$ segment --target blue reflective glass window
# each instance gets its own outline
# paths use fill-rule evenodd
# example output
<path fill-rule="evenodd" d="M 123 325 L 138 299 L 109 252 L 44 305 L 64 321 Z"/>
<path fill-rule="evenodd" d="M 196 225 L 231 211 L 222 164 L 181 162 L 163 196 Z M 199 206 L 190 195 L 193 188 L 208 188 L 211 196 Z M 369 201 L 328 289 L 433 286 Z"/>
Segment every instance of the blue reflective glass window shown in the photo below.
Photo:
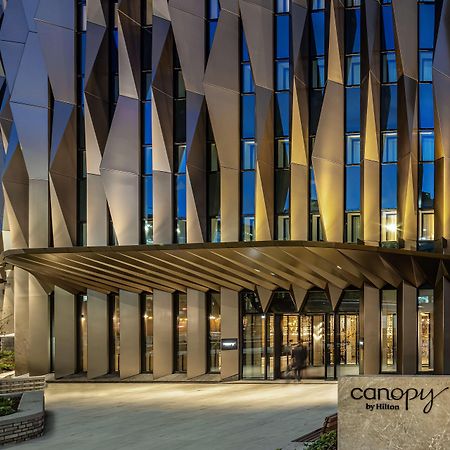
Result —
<path fill-rule="evenodd" d="M 256 165 L 256 143 L 253 141 L 242 141 L 241 160 L 241 170 L 251 170 L 255 169 Z"/>
<path fill-rule="evenodd" d="M 419 81 L 427 81 L 432 82 L 432 71 L 433 51 L 421 51 L 419 54 Z"/>
<path fill-rule="evenodd" d="M 280 16 L 276 16 L 276 49 L 275 54 L 276 58 L 289 58 L 289 15 L 282 15 Z"/>
<path fill-rule="evenodd" d="M 430 132 L 419 132 L 420 146 L 420 157 L 421 161 L 434 161 L 435 157 L 435 151 L 434 132 Z"/>
<path fill-rule="evenodd" d="M 346 114 L 345 112 L 346 120 L 345 122 L 346 126 L 346 132 L 358 132 L 360 129 L 360 88 L 346 88 Z"/>
<path fill-rule="evenodd" d="M 419 84 L 419 128 L 433 128 L 434 126 L 433 96 L 433 89 L 432 84 Z"/>
<path fill-rule="evenodd" d="M 397 86 L 393 85 L 394 86 L 381 86 L 381 129 L 384 130 L 397 129 Z"/>
<path fill-rule="evenodd" d="M 284 13 L 289 12 L 289 6 L 290 0 L 276 0 L 276 12 L 279 13 Z"/>
<path fill-rule="evenodd" d="M 312 0 L 312 10 L 317 10 L 324 9 L 325 7 L 325 0 Z"/>
<path fill-rule="evenodd" d="M 215 34 L 217 27 L 217 21 L 213 21 L 208 23 L 208 46 L 209 50 L 211 50 L 213 43 Z"/>
<path fill-rule="evenodd" d="M 152 147 L 144 147 L 143 150 L 143 164 L 142 173 L 145 175 L 152 175 L 153 170 L 152 151 Z"/>
<path fill-rule="evenodd" d="M 322 105 L 323 97 L 323 90 L 313 90 L 310 94 L 310 133 L 315 134 L 317 130 Z"/>
<path fill-rule="evenodd" d="M 176 189 L 177 209 L 176 214 L 177 212 L 177 218 L 186 218 L 186 175 L 178 175 L 176 178 Z"/>
<path fill-rule="evenodd" d="M 277 171 L 275 174 L 275 214 L 289 214 L 290 189 L 290 173 L 287 171 Z"/>
<path fill-rule="evenodd" d="M 345 38 L 345 50 L 346 54 L 355 53 L 360 53 L 360 9 L 348 9 L 345 13 L 345 25 L 346 29 Z"/>
<path fill-rule="evenodd" d="M 311 166 L 310 171 L 310 213 L 314 213 L 319 211 L 318 204 L 318 199 L 316 186 L 315 179 L 314 170 Z"/>
<path fill-rule="evenodd" d="M 311 15 L 312 32 L 311 35 L 311 56 L 320 56 L 325 54 L 325 16 L 323 12 L 313 12 Z"/>
<path fill-rule="evenodd" d="M 175 157 L 177 158 L 176 161 L 176 171 L 181 174 L 186 172 L 186 157 L 187 159 L 186 145 L 178 145 L 176 149 L 176 153 Z"/>
<path fill-rule="evenodd" d="M 397 133 L 383 133 L 382 138 L 382 162 L 386 163 L 389 162 L 397 162 Z"/>
<path fill-rule="evenodd" d="M 318 57 L 320 58 L 313 59 L 312 62 L 312 88 L 321 88 L 325 86 L 325 58 L 323 57 Z"/>
<path fill-rule="evenodd" d="M 360 211 L 360 166 L 350 166 L 346 168 L 346 192 L 345 207 L 346 211 Z"/>
<path fill-rule="evenodd" d="M 244 138 L 251 138 L 255 136 L 255 95 L 246 95 L 242 97 L 242 108 L 241 106 L 242 114 L 241 118 L 242 136 Z"/>
<path fill-rule="evenodd" d="M 245 63 L 243 64 L 242 65 L 242 92 L 245 93 L 253 93 L 254 91 L 254 85 L 251 67 L 250 63 Z"/>
<path fill-rule="evenodd" d="M 247 44 L 245 34 L 246 33 L 242 32 L 242 50 L 241 48 L 242 54 L 242 61 L 245 62 L 250 61 L 249 53 Z"/>
<path fill-rule="evenodd" d="M 290 66 L 289 61 L 276 61 L 276 90 L 280 91 L 285 90 L 289 90 L 290 86 Z"/>
<path fill-rule="evenodd" d="M 290 117 L 290 96 L 289 92 L 275 93 L 275 133 L 277 137 L 287 136 L 289 135 Z"/>
<path fill-rule="evenodd" d="M 144 76 L 145 76 L 145 80 L 144 83 L 145 83 L 144 87 L 143 100 L 151 100 L 152 98 L 152 92 L 151 88 L 152 84 L 152 74 L 151 72 L 147 72 Z"/>
<path fill-rule="evenodd" d="M 246 217 L 242 218 L 242 239 L 245 241 L 253 241 L 255 238 L 255 218 L 253 217 Z"/>
<path fill-rule="evenodd" d="M 346 137 L 346 164 L 360 164 L 360 135 L 350 135 Z"/>
<path fill-rule="evenodd" d="M 145 218 L 151 218 L 153 215 L 153 181 L 151 176 L 149 177 L 143 177 L 143 206 L 144 210 L 143 213 Z"/>
<path fill-rule="evenodd" d="M 382 166 L 382 194 L 381 209 L 397 209 L 397 164 L 387 164 Z"/>
<path fill-rule="evenodd" d="M 419 4 L 419 49 L 430 49 L 434 48 L 434 23 L 435 17 L 434 4 L 430 3 L 431 4 Z"/>
<path fill-rule="evenodd" d="M 218 19 L 219 17 L 220 9 L 219 0 L 209 0 L 208 15 L 208 19 L 213 20 Z"/>
<path fill-rule="evenodd" d="M 382 17 L 381 46 L 381 50 L 394 50 L 395 48 L 394 34 L 393 19 L 392 6 L 382 6 Z"/>
<path fill-rule="evenodd" d="M 241 189 L 242 205 L 242 209 L 241 213 L 244 215 L 250 215 L 255 213 L 255 171 L 249 171 L 241 173 Z"/>
<path fill-rule="evenodd" d="M 421 164 L 419 168 L 419 208 L 424 209 L 430 209 L 434 207 L 434 163 L 427 163 L 425 164 Z"/>
<path fill-rule="evenodd" d="M 359 54 L 354 56 L 346 56 L 346 86 L 355 86 L 360 84 L 360 58 Z"/>
<path fill-rule="evenodd" d="M 386 53 L 382 54 L 382 65 L 381 69 L 382 73 L 382 83 L 393 83 L 397 82 L 396 60 L 396 56 L 394 52 Z"/>
<path fill-rule="evenodd" d="M 146 145 L 151 145 L 152 143 L 152 106 L 151 108 L 152 103 L 150 102 L 145 102 L 143 105 L 143 118 L 142 116 L 143 124 L 143 144 Z"/>

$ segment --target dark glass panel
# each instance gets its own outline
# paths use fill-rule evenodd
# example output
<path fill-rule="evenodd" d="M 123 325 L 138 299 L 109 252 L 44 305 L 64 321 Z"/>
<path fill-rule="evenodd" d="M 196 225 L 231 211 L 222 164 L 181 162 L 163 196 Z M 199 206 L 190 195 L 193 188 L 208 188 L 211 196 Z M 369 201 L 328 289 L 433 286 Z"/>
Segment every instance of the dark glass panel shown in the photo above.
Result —
<path fill-rule="evenodd" d="M 186 175 L 177 175 L 176 178 L 176 189 L 177 209 L 176 213 L 177 218 L 181 218 L 186 219 Z"/>
<path fill-rule="evenodd" d="M 150 71 L 152 68 L 152 28 L 144 28 L 142 31 L 143 38 L 142 45 L 142 63 L 141 67 L 142 71 Z"/>
<path fill-rule="evenodd" d="M 247 43 L 246 40 L 245 34 L 246 33 L 242 32 L 242 61 L 245 62 L 250 61 L 250 60 Z"/>
<path fill-rule="evenodd" d="M 320 116 L 323 99 L 323 90 L 312 90 L 310 96 L 310 133 L 314 135 L 317 131 L 318 124 Z"/>
<path fill-rule="evenodd" d="M 433 88 L 432 84 L 419 84 L 419 128 L 433 128 L 434 126 L 433 96 Z"/>
<path fill-rule="evenodd" d="M 151 176 L 147 177 L 143 177 L 143 218 L 151 218 L 153 215 L 153 181 Z"/>
<path fill-rule="evenodd" d="M 255 89 L 254 86 L 253 77 L 251 68 L 250 63 L 244 63 L 246 64 L 242 64 L 242 92 L 245 93 L 253 93 Z"/>
<path fill-rule="evenodd" d="M 306 300 L 302 309 L 302 313 L 319 313 L 332 312 L 332 307 L 331 303 L 326 295 L 325 291 L 309 291 Z"/>
<path fill-rule="evenodd" d="M 251 215 L 255 213 L 255 171 L 250 171 L 246 172 L 241 172 L 241 187 L 242 207 L 242 211 L 241 211 L 243 215 Z"/>
<path fill-rule="evenodd" d="M 275 191 L 276 195 L 275 198 L 275 214 L 289 214 L 290 194 L 290 175 L 289 171 L 276 171 L 275 176 Z"/>
<path fill-rule="evenodd" d="M 397 82 L 396 56 L 394 52 L 389 52 L 391 53 L 386 53 L 382 54 L 382 83 L 393 83 Z"/>
<path fill-rule="evenodd" d="M 289 313 L 297 313 L 297 307 L 291 295 L 288 291 L 277 291 L 273 293 L 269 308 L 269 312 L 278 314 Z"/>
<path fill-rule="evenodd" d="M 321 12 L 313 12 L 311 15 L 311 24 L 312 28 L 311 39 L 311 56 L 321 56 L 325 54 L 325 16 L 324 12 L 320 11 Z"/>
<path fill-rule="evenodd" d="M 152 143 L 152 103 L 150 102 L 145 102 L 143 105 L 143 115 L 142 119 L 143 123 L 143 144 L 146 145 L 151 145 Z"/>
<path fill-rule="evenodd" d="M 346 91 L 346 126 L 346 132 L 360 132 L 360 88 L 346 88 L 345 93 Z"/>
<path fill-rule="evenodd" d="M 394 30 L 393 21 L 393 17 L 392 6 L 382 6 L 382 19 L 381 46 L 381 50 L 394 50 L 395 48 Z"/>
<path fill-rule="evenodd" d="M 175 154 L 176 160 L 176 169 L 177 173 L 186 173 L 186 157 L 187 159 L 186 145 L 178 145 L 176 149 L 176 156 Z"/>
<path fill-rule="evenodd" d="M 357 53 L 361 52 L 360 51 L 360 9 L 348 9 L 345 13 L 345 23 L 346 31 L 345 35 L 346 37 L 345 50 L 346 54 Z"/>
<path fill-rule="evenodd" d="M 384 130 L 397 129 L 397 86 L 381 86 L 381 129 Z"/>
<path fill-rule="evenodd" d="M 352 166 L 346 167 L 346 192 L 345 207 L 346 211 L 360 211 L 360 166 L 356 165 L 357 166 Z"/>
<path fill-rule="evenodd" d="M 186 100 L 184 99 L 174 101 L 174 109 L 175 107 L 174 116 L 174 128 L 175 128 L 174 132 L 175 136 L 174 135 L 175 142 L 186 142 Z"/>
<path fill-rule="evenodd" d="M 289 90 L 290 86 L 290 65 L 289 61 L 276 61 L 276 90 L 281 91 L 285 90 Z"/>
<path fill-rule="evenodd" d="M 275 131 L 276 137 L 281 137 L 289 135 L 290 123 L 290 96 L 289 92 L 275 93 Z"/>
<path fill-rule="evenodd" d="M 245 138 L 251 138 L 255 137 L 255 95 L 246 95 L 241 97 L 242 105 L 242 113 L 241 117 L 242 137 Z"/>
<path fill-rule="evenodd" d="M 256 165 L 256 143 L 253 141 L 246 141 L 242 143 L 241 164 L 241 170 L 251 170 L 255 169 Z"/>
<path fill-rule="evenodd" d="M 434 163 L 427 163 L 419 165 L 419 204 L 419 208 L 424 209 L 432 209 L 434 206 Z"/>
<path fill-rule="evenodd" d="M 313 213 L 317 213 L 319 210 L 318 203 L 318 199 L 315 181 L 315 177 L 313 168 L 311 168 L 310 171 L 310 212 Z"/>
<path fill-rule="evenodd" d="M 152 98 L 152 92 L 151 88 L 152 84 L 152 73 L 150 72 L 148 72 L 144 74 L 145 79 L 144 80 L 144 87 L 143 100 L 151 100 Z"/>
<path fill-rule="evenodd" d="M 313 59 L 312 62 L 312 85 L 311 83 L 312 88 L 321 88 L 325 86 L 325 58 L 323 57 L 318 57 L 320 58 Z"/>
<path fill-rule="evenodd" d="M 143 150 L 143 164 L 142 173 L 145 175 L 151 175 L 153 171 L 152 158 L 152 147 L 144 147 Z"/>
<path fill-rule="evenodd" d="M 208 213 L 209 217 L 218 216 L 220 212 L 220 173 L 218 172 L 208 173 Z"/>
<path fill-rule="evenodd" d="M 278 59 L 289 58 L 290 51 L 289 44 L 289 15 L 282 15 L 280 16 L 276 16 L 275 20 L 276 36 L 276 40 L 275 57 Z"/>
<path fill-rule="evenodd" d="M 431 3 L 427 4 L 419 4 L 419 49 L 430 49 L 434 48 L 434 25 L 435 15 L 434 4 Z"/>
<path fill-rule="evenodd" d="M 78 181 L 78 221 L 81 222 L 85 222 L 87 219 L 87 204 L 86 200 L 87 190 L 87 182 L 86 178 L 79 178 Z"/>
<path fill-rule="evenodd" d="M 381 209 L 397 209 L 397 164 L 386 164 L 382 166 L 382 194 Z"/>
<path fill-rule="evenodd" d="M 346 57 L 346 86 L 353 86 L 360 85 L 360 55 L 354 55 Z"/>

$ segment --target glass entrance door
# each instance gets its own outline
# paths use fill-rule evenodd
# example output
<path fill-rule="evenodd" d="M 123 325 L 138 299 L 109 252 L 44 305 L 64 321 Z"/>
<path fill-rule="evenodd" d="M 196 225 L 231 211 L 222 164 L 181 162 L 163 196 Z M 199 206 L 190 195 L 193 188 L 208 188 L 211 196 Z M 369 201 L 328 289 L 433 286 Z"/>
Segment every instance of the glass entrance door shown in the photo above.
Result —
<path fill-rule="evenodd" d="M 338 314 L 336 317 L 336 321 L 339 327 L 336 334 L 337 348 L 336 347 L 337 355 L 337 371 L 336 376 L 353 375 L 359 375 L 359 314 Z"/>
<path fill-rule="evenodd" d="M 325 378 L 325 355 L 326 331 L 325 314 L 315 314 L 313 315 L 300 315 L 300 342 L 306 347 L 307 353 L 306 368 L 304 372 L 304 378 Z"/>

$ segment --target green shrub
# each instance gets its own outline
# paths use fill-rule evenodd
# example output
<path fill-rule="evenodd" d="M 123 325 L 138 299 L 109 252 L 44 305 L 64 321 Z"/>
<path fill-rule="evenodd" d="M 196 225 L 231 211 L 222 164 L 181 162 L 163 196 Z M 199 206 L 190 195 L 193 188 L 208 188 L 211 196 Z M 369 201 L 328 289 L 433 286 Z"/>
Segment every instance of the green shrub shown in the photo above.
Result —
<path fill-rule="evenodd" d="M 4 416 L 15 413 L 17 411 L 18 401 L 17 399 L 9 398 L 0 398 L 0 416 Z"/>
<path fill-rule="evenodd" d="M 337 431 L 332 431 L 321 435 L 321 437 L 312 443 L 306 444 L 305 448 L 308 450 L 337 450 Z"/>
<path fill-rule="evenodd" d="M 14 351 L 0 351 L 0 371 L 10 371 L 15 369 Z"/>

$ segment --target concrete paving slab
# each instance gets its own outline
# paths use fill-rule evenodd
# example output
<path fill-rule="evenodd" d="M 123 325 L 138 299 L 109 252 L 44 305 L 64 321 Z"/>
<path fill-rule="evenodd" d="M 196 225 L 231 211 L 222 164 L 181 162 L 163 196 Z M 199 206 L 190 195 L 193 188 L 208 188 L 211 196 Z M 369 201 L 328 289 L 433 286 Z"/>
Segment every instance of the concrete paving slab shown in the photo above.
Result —
<path fill-rule="evenodd" d="M 46 406 L 48 413 L 46 434 L 41 438 L 14 446 L 19 449 L 45 450 L 70 450 L 74 449 L 117 450 L 271 450 L 289 447 L 292 440 L 321 426 L 324 417 L 335 412 L 337 407 L 337 386 L 333 384 L 245 384 L 239 383 L 219 384 L 161 383 L 109 383 L 67 383 L 48 384 L 46 391 Z"/>

